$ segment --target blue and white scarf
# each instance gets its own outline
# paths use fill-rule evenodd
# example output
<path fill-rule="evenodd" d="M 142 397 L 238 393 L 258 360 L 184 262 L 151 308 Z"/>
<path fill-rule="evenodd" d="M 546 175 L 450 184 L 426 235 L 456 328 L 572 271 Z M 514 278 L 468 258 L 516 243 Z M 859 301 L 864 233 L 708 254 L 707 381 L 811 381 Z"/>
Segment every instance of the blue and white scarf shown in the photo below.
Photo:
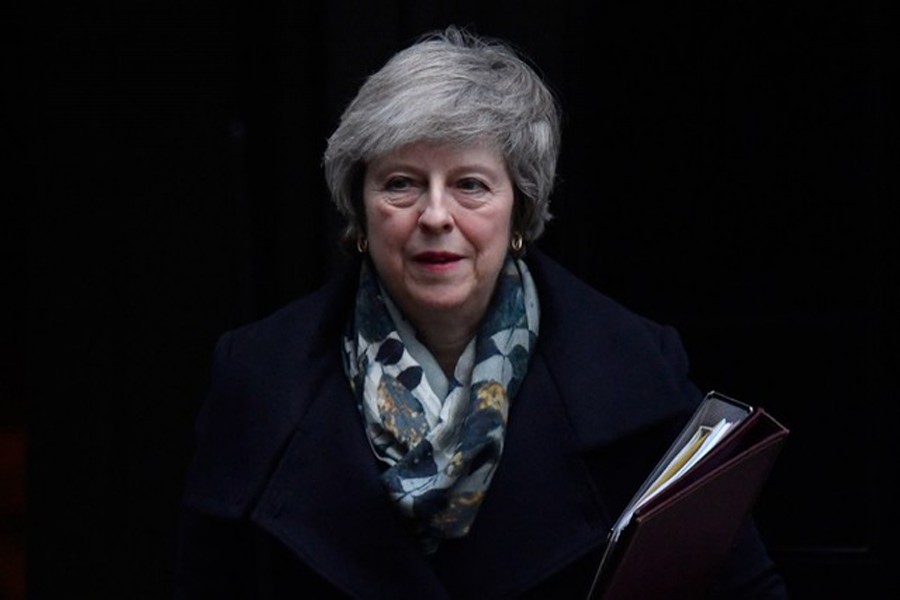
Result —
<path fill-rule="evenodd" d="M 434 358 L 416 337 L 415 329 L 405 320 L 381 286 L 368 260 L 362 266 L 354 314 L 344 336 L 344 367 L 356 395 L 374 453 L 387 466 L 381 477 L 393 501 L 402 513 L 413 521 L 427 553 L 435 551 L 439 539 L 463 537 L 469 531 L 502 455 L 510 399 L 514 397 L 524 377 L 538 335 L 539 307 L 533 281 L 523 261 L 508 257 L 498 278 L 495 293 L 477 334 L 464 351 L 457 364 L 453 378 L 444 379 Z"/>

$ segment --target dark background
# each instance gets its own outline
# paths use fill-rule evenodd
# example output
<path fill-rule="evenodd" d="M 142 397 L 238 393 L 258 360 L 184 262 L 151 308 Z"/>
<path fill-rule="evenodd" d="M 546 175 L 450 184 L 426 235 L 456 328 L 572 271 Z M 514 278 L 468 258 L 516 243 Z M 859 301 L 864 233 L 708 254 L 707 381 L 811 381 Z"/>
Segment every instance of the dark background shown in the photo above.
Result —
<path fill-rule="evenodd" d="M 8 117 L 7 139 L 26 164 L 12 168 L 6 206 L 26 211 L 27 222 L 5 219 L 10 261 L 5 297 L 14 302 L 3 344 L 0 428 L 4 449 L 0 555 L 1 597 L 27 597 L 166 598 L 170 592 L 177 508 L 190 445 L 194 405 L 203 395 L 211 346 L 221 331 L 261 316 L 322 282 L 339 259 L 336 216 L 327 199 L 319 164 L 326 137 L 364 76 L 423 31 L 452 22 L 507 39 L 530 55 L 559 96 L 565 111 L 564 145 L 551 225 L 538 246 L 588 281 L 639 312 L 678 328 L 691 355 L 695 382 L 769 409 L 793 431 L 756 509 L 759 524 L 796 598 L 885 597 L 896 591 L 897 495 L 896 297 L 895 293 L 897 130 L 896 7 L 889 0 L 860 2 L 731 0 L 501 1 L 172 2 L 156 1 L 19 5 L 5 27 L 16 46 L 4 58 L 16 78 L 5 95 L 22 102 Z"/>

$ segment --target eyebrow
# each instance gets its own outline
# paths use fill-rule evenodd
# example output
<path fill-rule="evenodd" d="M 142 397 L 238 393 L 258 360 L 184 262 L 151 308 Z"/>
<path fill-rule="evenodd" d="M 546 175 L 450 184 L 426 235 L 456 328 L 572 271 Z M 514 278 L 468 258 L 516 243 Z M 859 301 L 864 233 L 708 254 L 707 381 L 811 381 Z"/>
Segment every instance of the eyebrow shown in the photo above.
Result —
<path fill-rule="evenodd" d="M 501 177 L 507 173 L 506 165 L 502 163 L 495 167 L 482 164 L 477 162 L 466 163 L 451 167 L 446 172 L 453 177 L 470 173 L 484 176 L 493 180 Z M 414 164 L 410 161 L 402 159 L 386 159 L 382 165 L 374 165 L 370 163 L 368 166 L 367 173 L 377 177 L 383 177 L 388 176 L 394 171 L 402 172 L 406 171 L 414 173 L 421 173 L 428 170 Z"/>

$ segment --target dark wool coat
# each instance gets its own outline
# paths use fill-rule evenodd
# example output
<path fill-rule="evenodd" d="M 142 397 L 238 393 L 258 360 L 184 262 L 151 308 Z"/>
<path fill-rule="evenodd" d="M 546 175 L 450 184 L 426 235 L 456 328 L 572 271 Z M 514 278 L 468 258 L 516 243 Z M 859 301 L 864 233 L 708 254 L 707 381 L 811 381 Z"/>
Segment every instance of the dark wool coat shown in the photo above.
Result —
<path fill-rule="evenodd" d="M 197 419 L 196 450 L 186 483 L 176 570 L 176 598 L 324 598 L 339 597 L 405 599 L 585 598 L 610 526 L 696 406 L 702 394 L 689 380 L 687 359 L 676 331 L 636 315 L 589 287 L 535 249 L 526 258 L 541 298 L 540 336 L 523 385 L 511 404 L 503 457 L 469 536 L 444 543 L 434 557 L 425 557 L 379 481 L 379 470 L 341 363 L 341 335 L 355 296 L 356 269 L 350 268 L 322 288 L 265 318 L 224 335 L 215 348 L 210 393 Z M 784 588 L 751 522 L 747 523 L 721 576 L 719 598 L 785 598 Z"/>

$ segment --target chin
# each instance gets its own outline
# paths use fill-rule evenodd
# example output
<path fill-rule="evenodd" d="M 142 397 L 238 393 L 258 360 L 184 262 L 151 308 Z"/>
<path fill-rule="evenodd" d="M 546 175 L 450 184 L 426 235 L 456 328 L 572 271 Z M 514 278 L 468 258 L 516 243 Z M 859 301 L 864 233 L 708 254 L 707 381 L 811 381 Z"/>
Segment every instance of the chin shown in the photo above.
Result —
<path fill-rule="evenodd" d="M 431 312 L 444 313 L 457 311 L 472 303 L 472 295 L 463 293 L 456 291 L 433 291 L 426 294 L 415 294 L 410 297 L 411 306 L 421 314 L 427 314 L 430 310 Z"/>
<path fill-rule="evenodd" d="M 435 312 L 449 312 L 460 309 L 467 303 L 460 301 L 454 298 L 442 297 L 434 298 L 417 298 L 413 300 L 413 307 L 420 312 L 434 311 Z"/>

